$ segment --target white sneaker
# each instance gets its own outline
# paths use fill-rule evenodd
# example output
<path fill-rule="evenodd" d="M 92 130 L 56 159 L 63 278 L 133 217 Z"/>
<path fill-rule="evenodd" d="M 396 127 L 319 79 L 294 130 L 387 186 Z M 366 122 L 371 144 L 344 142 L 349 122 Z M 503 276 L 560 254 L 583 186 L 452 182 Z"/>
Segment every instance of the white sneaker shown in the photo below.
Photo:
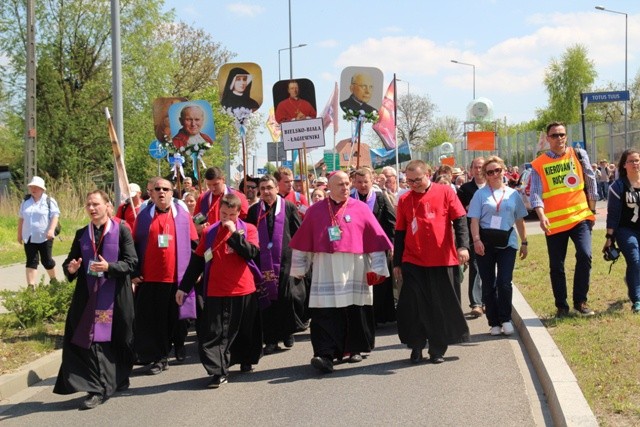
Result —
<path fill-rule="evenodd" d="M 511 322 L 504 322 L 502 325 L 502 332 L 503 334 L 508 336 L 513 334 L 514 332 L 514 328 Z"/>
<path fill-rule="evenodd" d="M 493 336 L 497 336 L 501 335 L 502 331 L 501 327 L 499 326 L 492 326 L 490 330 L 490 335 Z"/>

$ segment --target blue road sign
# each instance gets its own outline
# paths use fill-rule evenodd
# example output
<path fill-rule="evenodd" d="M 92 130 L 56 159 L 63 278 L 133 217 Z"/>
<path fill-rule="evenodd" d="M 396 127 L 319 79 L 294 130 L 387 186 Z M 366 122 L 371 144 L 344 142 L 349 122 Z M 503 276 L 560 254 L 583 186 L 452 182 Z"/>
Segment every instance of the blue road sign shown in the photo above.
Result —
<path fill-rule="evenodd" d="M 576 148 L 585 149 L 585 146 L 583 141 L 573 141 L 571 144 L 573 148 Z"/>
<path fill-rule="evenodd" d="M 284 161 L 282 162 L 282 166 L 286 167 L 292 170 L 293 170 L 293 162 L 288 160 L 289 161 Z"/>
<path fill-rule="evenodd" d="M 258 168 L 257 171 L 257 173 L 263 175 L 267 174 L 267 169 L 265 168 Z"/>
<path fill-rule="evenodd" d="M 159 141 L 157 140 L 153 140 L 149 146 L 149 153 L 153 159 L 161 159 L 167 156 L 168 152 L 167 149 L 161 146 Z"/>
<path fill-rule="evenodd" d="M 624 91 L 615 91 L 605 92 L 587 93 L 583 93 L 582 96 L 583 102 L 585 101 L 588 103 L 612 102 L 623 101 L 627 101 L 630 99 L 628 90 Z"/>

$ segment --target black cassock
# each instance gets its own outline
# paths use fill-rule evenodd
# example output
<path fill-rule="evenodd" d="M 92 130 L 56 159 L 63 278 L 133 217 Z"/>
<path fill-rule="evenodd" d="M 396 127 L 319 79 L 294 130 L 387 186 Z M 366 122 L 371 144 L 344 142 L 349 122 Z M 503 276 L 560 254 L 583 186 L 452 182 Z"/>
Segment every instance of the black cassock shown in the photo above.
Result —
<path fill-rule="evenodd" d="M 296 332 L 304 328 L 305 301 L 307 292 L 304 279 L 297 279 L 290 276 L 291 258 L 292 251 L 289 245 L 290 240 L 302 223 L 296 206 L 292 203 L 281 198 L 281 202 L 284 202 L 285 215 L 282 246 L 281 261 L 279 273 L 278 300 L 262 311 L 264 342 L 268 344 L 276 344 Z M 257 203 L 250 208 L 246 221 L 258 227 L 258 220 L 261 215 L 261 203 Z M 275 219 L 275 203 L 268 211 L 266 217 L 269 236 L 272 237 Z M 261 247 L 269 243 L 260 241 Z M 255 261 L 260 266 L 260 256 Z"/>
<path fill-rule="evenodd" d="M 80 240 L 87 227 L 77 231 L 68 256 L 63 264 L 63 270 L 68 280 L 77 279 L 69 311 L 66 319 L 61 368 L 53 391 L 57 394 L 71 394 L 77 392 L 97 393 L 107 397 L 113 394 L 117 387 L 128 383 L 134 360 L 133 341 L 134 303 L 130 277 L 137 263 L 137 257 L 132 237 L 127 227 L 119 226 L 119 249 L 118 262 L 110 264 L 109 274 L 116 279 L 113 314 L 113 325 L 111 342 L 93 343 L 88 350 L 71 343 L 72 338 L 81 318 L 89 297 L 87 282 L 87 274 L 81 266 L 75 274 L 68 273 L 68 266 L 71 260 L 82 258 Z"/>

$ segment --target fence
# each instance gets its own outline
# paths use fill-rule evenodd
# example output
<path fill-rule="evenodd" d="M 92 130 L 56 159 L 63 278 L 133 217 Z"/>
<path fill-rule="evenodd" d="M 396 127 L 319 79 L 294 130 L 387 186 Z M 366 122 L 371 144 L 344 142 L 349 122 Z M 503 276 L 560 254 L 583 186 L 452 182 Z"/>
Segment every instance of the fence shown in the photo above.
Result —
<path fill-rule="evenodd" d="M 541 132 L 530 131 L 496 137 L 496 151 L 466 151 L 466 142 L 455 142 L 454 147 L 454 155 L 457 165 L 468 167 L 473 159 L 480 156 L 497 155 L 504 159 L 507 165 L 520 165 L 532 161 L 537 155 L 540 150 L 539 143 Z M 593 164 L 602 159 L 606 159 L 612 163 L 617 163 L 625 147 L 624 122 L 614 123 L 600 123 L 586 122 L 585 127 L 587 144 L 586 149 Z M 627 147 L 640 147 L 640 120 L 628 122 L 628 140 Z M 442 154 L 439 146 L 427 152 L 416 153 L 417 157 L 432 165 L 439 165 L 439 159 Z M 567 125 L 568 142 L 582 141 L 582 123 Z"/>

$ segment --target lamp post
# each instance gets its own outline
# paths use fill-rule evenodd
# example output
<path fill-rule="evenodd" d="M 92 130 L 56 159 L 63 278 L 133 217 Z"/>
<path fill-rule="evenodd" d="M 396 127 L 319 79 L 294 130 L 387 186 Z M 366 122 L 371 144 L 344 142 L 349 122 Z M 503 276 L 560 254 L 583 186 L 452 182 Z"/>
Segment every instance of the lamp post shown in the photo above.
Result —
<path fill-rule="evenodd" d="M 410 95 L 410 83 L 408 81 L 399 79 L 400 78 L 396 78 L 396 81 L 399 81 L 407 84 L 407 95 Z"/>
<path fill-rule="evenodd" d="M 628 14 L 624 12 L 617 11 L 608 9 L 602 6 L 595 6 L 595 9 L 625 16 L 625 91 L 628 91 L 628 80 L 627 78 L 628 72 Z M 629 148 L 628 147 L 628 100 L 624 100 L 624 115 L 625 145 L 625 149 Z"/>
<path fill-rule="evenodd" d="M 303 47 L 308 45 L 306 44 L 298 44 L 300 45 L 289 47 L 283 48 L 278 50 L 278 61 L 279 67 L 278 65 L 279 73 L 279 80 L 281 80 L 281 66 L 280 68 L 281 62 L 281 57 L 280 53 L 285 50 L 291 50 L 293 49 Z M 294 77 L 293 76 L 292 68 L 292 64 L 290 64 L 290 78 Z"/>
<path fill-rule="evenodd" d="M 466 63 L 455 60 L 451 60 L 452 63 L 469 66 L 473 67 L 473 100 L 477 99 L 476 98 L 476 88 L 475 69 L 475 65 L 474 64 Z"/>

